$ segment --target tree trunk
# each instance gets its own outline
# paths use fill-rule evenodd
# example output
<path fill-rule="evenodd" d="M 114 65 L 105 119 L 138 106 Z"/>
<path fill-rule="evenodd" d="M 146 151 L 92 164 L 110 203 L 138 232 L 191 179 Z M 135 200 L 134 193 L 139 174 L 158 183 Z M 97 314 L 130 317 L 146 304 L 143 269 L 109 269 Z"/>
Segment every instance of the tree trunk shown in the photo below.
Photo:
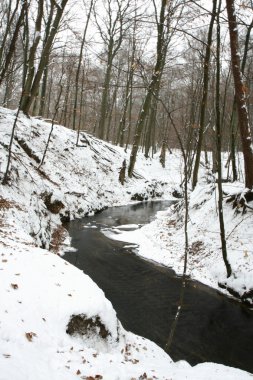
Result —
<path fill-rule="evenodd" d="M 78 87 L 82 60 L 83 56 L 83 51 L 86 38 L 87 31 L 93 5 L 93 0 L 91 0 L 86 22 L 84 30 L 82 39 L 81 44 L 79 55 L 78 64 L 75 79 L 75 90 L 74 101 L 73 120 L 72 129 L 75 130 L 76 128 L 76 123 L 77 105 L 78 95 L 78 91 L 79 85 Z"/>
<path fill-rule="evenodd" d="M 245 88 L 243 84 L 241 69 L 239 49 L 238 36 L 238 30 L 235 9 L 234 0 L 226 0 L 226 5 L 228 18 L 230 39 L 231 56 L 232 66 L 232 71 L 234 79 L 235 93 L 236 105 L 237 103 L 238 120 L 243 152 L 244 159 L 245 181 L 245 186 L 251 190 L 253 186 L 253 161 L 252 140 L 249 122 L 248 113 L 246 102 Z"/>
<path fill-rule="evenodd" d="M 33 75 L 33 78 L 30 77 L 25 90 L 24 98 L 22 102 L 21 109 L 25 114 L 29 113 L 30 108 L 38 90 L 43 73 L 44 70 L 49 61 L 49 57 L 54 39 L 58 30 L 59 25 L 66 5 L 68 0 L 62 0 L 60 6 L 55 2 L 57 10 L 48 38 L 46 41 L 41 53 L 39 62 L 38 69 L 35 75 Z"/>
<path fill-rule="evenodd" d="M 46 65 L 43 71 L 42 82 L 40 92 L 40 98 L 39 111 L 39 115 L 43 116 L 44 115 L 45 105 L 45 99 L 47 86 L 48 72 L 48 65 Z M 52 24 L 54 9 L 53 3 L 51 3 L 51 6 L 48 19 L 46 24 L 45 31 L 45 36 L 44 41 L 46 41 L 49 35 L 51 26 Z"/>
<path fill-rule="evenodd" d="M 221 146 L 221 125 L 220 102 L 220 31 L 219 16 L 221 4 L 221 0 L 219 2 L 217 17 L 217 37 L 216 60 L 216 95 L 215 99 L 216 117 L 216 134 L 217 156 L 217 160 L 218 182 L 218 207 L 220 230 L 220 235 L 222 250 L 222 254 L 226 269 L 227 273 L 227 277 L 231 277 L 232 270 L 229 262 L 227 257 L 227 253 L 225 232 L 225 228 L 223 214 L 223 202 L 222 179 L 222 169 Z"/>
<path fill-rule="evenodd" d="M 103 140 L 105 133 L 105 129 L 108 110 L 108 104 L 109 88 L 111 75 L 113 58 L 112 57 L 112 51 L 111 53 L 109 49 L 108 56 L 108 58 L 106 71 L 105 78 L 103 86 L 102 97 L 101 103 L 100 114 L 98 129 L 98 137 Z M 109 47 L 110 50 L 113 47 Z"/>
<path fill-rule="evenodd" d="M 202 97 L 200 115 L 200 123 L 198 136 L 198 140 L 196 154 L 195 163 L 193 171 L 193 176 L 192 183 L 193 189 L 195 188 L 198 180 L 198 174 L 200 162 L 201 153 L 203 138 L 205 123 L 205 119 L 207 100 L 208 91 L 209 73 L 209 67 L 211 52 L 212 39 L 213 27 L 215 19 L 215 14 L 217 1 L 215 0 L 213 2 L 211 18 L 209 26 L 207 42 L 204 63 L 203 87 L 203 92 Z"/>
<path fill-rule="evenodd" d="M 6 73 L 11 63 L 12 58 L 14 54 L 18 37 L 20 29 L 21 28 L 25 13 L 28 7 L 27 1 L 24 1 L 21 10 L 20 14 L 17 21 L 13 35 L 10 44 L 8 52 L 6 56 L 5 62 L 3 67 L 0 73 L 0 85 L 1 85 L 4 79 Z"/>
<path fill-rule="evenodd" d="M 160 16 L 159 21 L 157 27 L 158 31 L 157 44 L 157 51 L 156 62 L 155 67 L 152 74 L 151 80 L 149 84 L 142 108 L 139 114 L 137 122 L 133 145 L 132 148 L 128 170 L 128 176 L 132 177 L 137 155 L 138 149 L 140 143 L 141 135 L 145 125 L 146 120 L 148 115 L 151 102 L 153 95 L 158 93 L 163 68 L 167 51 L 168 41 L 168 37 L 166 29 L 166 17 L 170 17 L 166 14 L 167 0 L 162 0 L 160 12 Z M 167 21 L 168 24 L 168 18 Z"/>

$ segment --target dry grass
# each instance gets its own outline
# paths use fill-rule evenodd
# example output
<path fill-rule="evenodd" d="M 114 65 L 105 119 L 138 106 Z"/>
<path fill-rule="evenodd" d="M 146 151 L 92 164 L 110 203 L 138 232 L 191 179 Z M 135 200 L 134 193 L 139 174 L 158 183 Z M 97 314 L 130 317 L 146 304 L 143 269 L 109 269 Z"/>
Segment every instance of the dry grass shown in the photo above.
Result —
<path fill-rule="evenodd" d="M 8 226 L 5 221 L 4 214 L 5 211 L 10 209 L 12 208 L 16 208 L 20 210 L 21 210 L 21 208 L 18 204 L 14 202 L 4 198 L 0 196 L 0 228 L 3 228 Z"/>
<path fill-rule="evenodd" d="M 22 210 L 22 209 L 18 204 L 13 201 L 11 201 L 0 196 L 0 210 L 7 210 L 12 208 L 16 208 L 20 210 Z"/>
<path fill-rule="evenodd" d="M 50 243 L 50 251 L 54 252 L 55 254 L 59 254 L 60 252 L 61 247 L 62 247 L 67 234 L 67 233 L 66 229 L 62 226 L 60 225 L 53 231 Z"/>
<path fill-rule="evenodd" d="M 193 242 L 189 248 L 189 252 L 191 255 L 195 255 L 200 253 L 200 252 L 204 250 L 204 245 L 203 241 L 196 241 L 194 242 Z"/>

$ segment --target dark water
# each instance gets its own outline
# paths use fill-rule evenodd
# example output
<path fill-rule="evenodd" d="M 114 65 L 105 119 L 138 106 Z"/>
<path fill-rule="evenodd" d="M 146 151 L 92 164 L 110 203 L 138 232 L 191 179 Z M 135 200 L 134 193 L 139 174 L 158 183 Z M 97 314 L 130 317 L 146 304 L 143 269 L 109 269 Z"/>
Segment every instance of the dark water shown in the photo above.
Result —
<path fill-rule="evenodd" d="M 130 248 L 123 248 L 124 243 L 111 240 L 106 237 L 100 232 L 100 228 L 130 223 L 141 224 L 149 222 L 158 210 L 165 208 L 166 202 L 150 202 L 135 205 L 111 208 L 95 216 L 71 222 L 69 228 L 73 246 L 79 250 L 74 253 L 67 253 L 64 258 L 81 269 L 92 278 L 105 293 L 106 297 L 111 301 L 123 325 L 126 329 L 155 341 L 159 346 L 164 347 L 168 337 L 172 321 L 176 312 L 179 296 L 181 281 L 171 270 L 144 260 L 134 254 Z M 171 357 L 175 360 L 185 359 L 192 364 L 208 361 L 219 363 L 243 369 L 253 373 L 253 311 L 209 288 L 198 283 L 189 281 L 186 289 L 183 309 L 177 327 L 170 353 Z M 96 225 L 96 229 L 83 227 L 89 223 Z"/>

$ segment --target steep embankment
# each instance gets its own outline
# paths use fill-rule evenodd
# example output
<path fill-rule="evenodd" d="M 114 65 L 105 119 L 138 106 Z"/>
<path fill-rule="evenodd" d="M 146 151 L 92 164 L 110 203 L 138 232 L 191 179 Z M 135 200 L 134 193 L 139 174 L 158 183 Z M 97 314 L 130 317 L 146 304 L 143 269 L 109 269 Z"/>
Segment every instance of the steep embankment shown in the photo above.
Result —
<path fill-rule="evenodd" d="M 19 118 L 12 147 L 12 155 L 10 172 L 7 186 L 1 186 L 1 192 L 2 202 L 6 201 L 17 205 L 19 209 L 12 227 L 16 225 L 30 235 L 36 243 L 44 248 L 49 248 L 50 243 L 54 229 L 59 225 L 61 219 L 81 217 L 108 206 L 126 203 L 140 196 L 146 199 L 163 194 L 168 188 L 161 176 L 166 177 L 166 171 L 159 168 L 159 173 L 154 180 L 142 166 L 136 171 L 132 180 L 127 179 L 123 187 L 119 181 L 119 172 L 126 155 L 122 149 L 114 147 L 86 134 L 81 134 L 78 147 L 76 145 L 76 133 L 61 126 L 54 126 L 45 159 L 44 164 L 40 165 L 51 128 L 50 124 L 33 118 L 29 119 L 23 116 Z M 6 166 L 8 149 L 11 131 L 14 120 L 14 113 L 5 109 L 0 109 L 0 118 L 1 147 L 0 156 L 0 175 L 2 179 Z M 150 162 L 146 162 L 147 169 Z"/>

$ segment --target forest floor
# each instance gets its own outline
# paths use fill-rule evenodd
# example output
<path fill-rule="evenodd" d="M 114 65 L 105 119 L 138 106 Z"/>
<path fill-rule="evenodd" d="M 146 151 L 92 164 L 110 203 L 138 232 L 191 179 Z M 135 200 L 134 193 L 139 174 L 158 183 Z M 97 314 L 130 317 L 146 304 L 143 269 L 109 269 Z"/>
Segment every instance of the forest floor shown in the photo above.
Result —
<path fill-rule="evenodd" d="M 59 256 L 71 243 L 61 221 L 90 215 L 106 207 L 130 203 L 135 199 L 173 199 L 172 194 L 182 180 L 182 160 L 179 152 L 175 151 L 167 157 L 166 169 L 162 168 L 157 157 L 153 160 L 145 159 L 140 155 L 133 178 L 127 178 L 123 186 L 119 181 L 119 173 L 123 160 L 129 157 L 122 149 L 103 142 L 82 132 L 78 146 L 76 146 L 76 133 L 61 126 L 54 126 L 44 164 L 40 166 L 51 127 L 50 123 L 20 115 L 15 132 L 12 150 L 11 166 L 7 185 L 0 185 L 0 297 L 1 301 L 0 320 L 0 380 L 22 380 L 35 379 L 39 380 L 76 379 L 96 380 L 171 379 L 219 379 L 226 380 L 249 379 L 253 376 L 239 370 L 212 363 L 205 363 L 192 367 L 184 361 L 174 363 L 164 351 L 148 340 L 125 331 L 118 320 L 111 304 L 93 281 L 81 271 L 69 264 Z M 224 215 L 226 223 L 229 259 L 232 265 L 233 277 L 227 281 L 220 250 L 215 184 L 202 172 L 202 178 L 197 188 L 190 196 L 190 218 L 189 223 L 190 251 L 188 272 L 192 277 L 217 288 L 219 283 L 227 284 L 239 294 L 249 293 L 253 287 L 252 264 L 252 240 L 250 231 L 253 215 L 250 211 L 245 214 L 235 213 L 230 204 L 224 204 Z M 172 267 L 181 274 L 184 248 L 183 229 L 183 208 L 178 204 L 159 214 L 154 222 L 135 231 L 121 232 L 121 240 L 138 242 L 139 254 Z M 15 112 L 0 107 L 0 181 L 3 177 L 7 162 L 9 144 Z M 72 336 L 66 333 L 73 315 L 82 315 L 84 336 Z M 241 183 L 226 186 L 226 192 L 240 191 L 243 187 Z M 250 302 L 249 294 L 246 298 Z"/>

